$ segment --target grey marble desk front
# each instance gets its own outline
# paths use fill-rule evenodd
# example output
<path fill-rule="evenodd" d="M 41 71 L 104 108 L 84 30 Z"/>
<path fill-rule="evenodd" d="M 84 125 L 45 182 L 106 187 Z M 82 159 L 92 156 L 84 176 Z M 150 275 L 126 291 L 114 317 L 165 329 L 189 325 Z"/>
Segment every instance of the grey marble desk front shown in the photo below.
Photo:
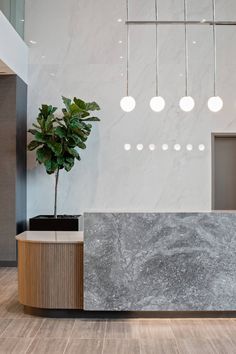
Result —
<path fill-rule="evenodd" d="M 85 213 L 84 218 L 84 310 L 131 311 L 229 311 L 236 310 L 236 213 L 230 213 Z"/>

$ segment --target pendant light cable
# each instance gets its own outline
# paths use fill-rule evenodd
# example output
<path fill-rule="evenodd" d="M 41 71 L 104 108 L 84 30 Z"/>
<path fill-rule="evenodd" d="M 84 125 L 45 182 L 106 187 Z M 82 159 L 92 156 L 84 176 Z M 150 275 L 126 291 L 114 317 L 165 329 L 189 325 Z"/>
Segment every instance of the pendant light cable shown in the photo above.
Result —
<path fill-rule="evenodd" d="M 216 9 L 215 0 L 212 0 L 212 4 L 213 22 L 213 45 L 214 55 L 213 53 L 214 59 L 213 58 L 214 62 L 214 96 L 216 96 L 216 72 L 217 68 L 216 55 L 216 23 L 215 25 L 216 17 Z"/>
<path fill-rule="evenodd" d="M 129 65 L 130 47 L 130 35 L 129 31 L 130 31 L 129 27 L 130 27 L 128 23 L 127 26 L 127 58 L 126 75 L 126 80 L 127 78 L 126 87 L 126 91 L 128 97 L 129 95 Z M 126 0 L 126 17 L 127 23 L 129 20 L 129 0 Z"/>
<path fill-rule="evenodd" d="M 213 58 L 214 72 L 213 77 L 214 75 L 214 81 L 213 88 L 214 92 L 212 97 L 209 98 L 208 103 L 208 107 L 210 111 L 215 112 L 219 112 L 223 107 L 224 103 L 221 97 L 217 95 L 217 45 L 216 26 L 216 0 L 212 0 L 212 10 L 213 22 L 212 20 L 213 26 L 213 33 L 212 31 L 213 37 Z"/>
<path fill-rule="evenodd" d="M 155 0 L 155 13 L 156 29 L 156 33 L 155 31 L 156 39 L 155 37 L 156 43 L 156 96 L 159 96 L 159 74 L 158 76 L 159 67 L 158 63 L 159 59 L 159 55 L 158 40 L 158 23 L 157 25 L 158 17 L 158 0 Z"/>
<path fill-rule="evenodd" d="M 185 96 L 188 96 L 188 84 L 189 66 L 188 47 L 188 41 L 187 24 L 187 4 L 186 0 L 184 0 L 184 20 L 185 24 L 184 25 L 185 43 Z"/>

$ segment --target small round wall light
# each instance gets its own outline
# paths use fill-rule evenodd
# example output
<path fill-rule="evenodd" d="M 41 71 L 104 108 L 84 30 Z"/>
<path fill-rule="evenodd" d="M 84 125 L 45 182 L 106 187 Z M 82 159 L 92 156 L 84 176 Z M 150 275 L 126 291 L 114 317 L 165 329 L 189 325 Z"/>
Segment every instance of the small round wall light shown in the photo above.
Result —
<path fill-rule="evenodd" d="M 199 151 L 203 152 L 205 149 L 205 145 L 203 144 L 199 144 L 198 149 L 199 147 Z"/>
<path fill-rule="evenodd" d="M 144 147 L 143 144 L 137 144 L 137 147 L 136 147 L 138 151 L 142 151 Z"/>
<path fill-rule="evenodd" d="M 124 150 L 129 151 L 131 150 L 131 145 L 129 144 L 125 144 L 124 146 Z"/>
<path fill-rule="evenodd" d="M 176 151 L 180 151 L 181 149 L 181 145 L 179 144 L 175 144 L 174 147 L 175 152 Z"/>
<path fill-rule="evenodd" d="M 167 151 L 169 148 L 168 144 L 163 144 L 162 146 L 162 150 L 165 151 Z"/>
<path fill-rule="evenodd" d="M 187 144 L 186 147 L 187 152 L 188 151 L 192 151 L 193 149 L 193 145 L 191 144 Z"/>
<path fill-rule="evenodd" d="M 154 151 L 156 147 L 155 144 L 150 144 L 149 146 L 149 150 L 152 151 Z"/>

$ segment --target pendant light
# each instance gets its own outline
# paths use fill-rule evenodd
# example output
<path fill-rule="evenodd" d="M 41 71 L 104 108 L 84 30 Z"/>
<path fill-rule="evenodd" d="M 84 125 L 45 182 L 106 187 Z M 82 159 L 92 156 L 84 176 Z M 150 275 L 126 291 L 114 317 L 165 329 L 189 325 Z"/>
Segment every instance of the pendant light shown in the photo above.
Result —
<path fill-rule="evenodd" d="M 129 94 L 129 51 L 130 47 L 129 38 L 129 25 L 128 23 L 126 24 L 127 28 L 127 57 L 126 76 L 126 81 L 127 79 L 126 87 L 126 91 L 127 95 L 121 99 L 120 104 L 121 109 L 125 112 L 130 112 L 134 110 L 136 105 L 135 99 L 131 96 Z M 126 0 L 127 19 L 127 23 L 129 19 L 129 0 Z"/>
<path fill-rule="evenodd" d="M 192 111 L 195 105 L 194 99 L 190 96 L 188 94 L 188 64 L 189 66 L 188 59 L 188 47 L 187 28 L 187 22 L 186 24 L 187 18 L 187 7 L 186 0 L 184 0 L 184 20 L 185 40 L 185 96 L 181 98 L 179 103 L 180 107 L 183 111 L 188 112 Z"/>
<path fill-rule="evenodd" d="M 158 63 L 159 56 L 158 45 L 158 23 L 157 25 L 158 17 L 158 7 L 157 0 L 155 0 L 155 11 L 156 29 L 156 39 L 155 37 L 156 43 L 156 86 L 156 96 L 152 97 L 152 98 L 150 101 L 150 105 L 151 109 L 155 112 L 161 112 L 165 107 L 165 101 L 163 97 L 159 96 L 159 86 Z"/>
<path fill-rule="evenodd" d="M 215 113 L 220 111 L 223 107 L 223 101 L 221 97 L 217 96 L 216 91 L 216 23 L 215 25 L 216 17 L 216 11 L 215 0 L 212 0 L 212 4 L 213 20 L 213 41 L 214 55 L 213 53 L 214 61 L 214 94 L 208 101 L 208 107 L 210 111 L 215 112 Z"/>

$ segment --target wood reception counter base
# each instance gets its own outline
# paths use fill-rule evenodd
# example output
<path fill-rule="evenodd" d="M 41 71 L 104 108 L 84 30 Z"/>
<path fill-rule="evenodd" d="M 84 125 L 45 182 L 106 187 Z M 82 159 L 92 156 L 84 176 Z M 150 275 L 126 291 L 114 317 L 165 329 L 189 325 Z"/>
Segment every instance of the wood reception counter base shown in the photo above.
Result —
<path fill-rule="evenodd" d="M 44 309 L 76 309 L 88 311 L 170 311 L 178 312 L 189 311 L 236 311 L 236 213 L 211 213 L 84 213 L 84 240 L 82 232 L 26 232 L 18 236 L 19 270 L 19 301 L 29 307 Z"/>
<path fill-rule="evenodd" d="M 20 303 L 26 306 L 37 308 L 52 309 L 83 309 L 83 232 L 54 232 L 28 231 L 16 236 L 18 247 L 18 269 L 19 291 L 19 299 Z"/>

